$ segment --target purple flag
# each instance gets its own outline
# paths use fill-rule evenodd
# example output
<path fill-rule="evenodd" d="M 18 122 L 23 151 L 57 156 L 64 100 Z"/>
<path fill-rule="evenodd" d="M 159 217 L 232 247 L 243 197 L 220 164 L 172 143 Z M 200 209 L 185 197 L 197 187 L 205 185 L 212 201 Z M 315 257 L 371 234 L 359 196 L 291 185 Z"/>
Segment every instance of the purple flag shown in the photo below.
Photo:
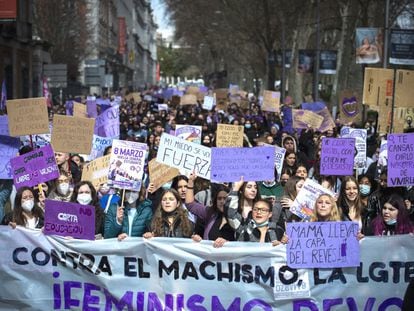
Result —
<path fill-rule="evenodd" d="M 97 118 L 98 114 L 97 113 L 97 108 L 96 101 L 94 100 L 87 100 L 86 103 L 87 109 L 87 113 L 89 118 Z"/>
<path fill-rule="evenodd" d="M 66 115 L 73 115 L 73 101 L 69 100 L 70 101 L 66 101 L 65 105 L 66 111 Z"/>
<path fill-rule="evenodd" d="M 14 181 L 14 185 L 18 189 L 24 186 L 32 187 L 40 183 L 48 181 L 59 177 L 59 170 L 55 159 L 54 152 L 51 146 L 47 144 L 47 146 L 40 148 L 28 153 L 11 159 L 11 163 Z"/>
<path fill-rule="evenodd" d="M 96 100 L 96 104 L 100 106 L 110 106 L 111 104 L 110 99 L 106 99 L 98 98 Z"/>
<path fill-rule="evenodd" d="M 220 182 L 232 182 L 240 180 L 240 177 L 243 176 L 245 181 L 261 181 L 274 179 L 275 150 L 273 146 L 269 147 L 259 147 L 249 148 L 237 147 L 211 148 L 211 181 Z"/>
<path fill-rule="evenodd" d="M 2 85 L 1 99 L 0 106 L 0 110 L 4 110 L 6 106 L 7 96 L 7 92 L 5 80 L 3 80 Z"/>
<path fill-rule="evenodd" d="M 327 175 L 342 176 L 353 175 L 354 162 L 354 158 L 357 151 L 355 145 L 355 138 L 322 138 L 322 145 L 320 165 L 320 171 L 321 175 Z"/>
<path fill-rule="evenodd" d="M 93 240 L 95 239 L 95 207 L 88 205 L 81 205 L 76 203 L 64 202 L 52 200 L 45 200 L 44 234 L 49 235 L 69 236 L 75 238 Z"/>
<path fill-rule="evenodd" d="M 283 131 L 288 132 L 286 133 L 293 134 L 294 132 L 293 125 L 292 108 L 290 107 L 284 106 L 283 108 L 282 106 L 282 110 L 283 118 L 282 116 L 283 126 Z"/>
<path fill-rule="evenodd" d="M 326 107 L 325 103 L 321 102 L 314 102 L 312 103 L 302 103 L 302 109 L 306 110 L 310 110 L 311 111 L 316 112 L 325 108 Z"/>
<path fill-rule="evenodd" d="M 358 223 L 348 221 L 344 222 L 303 222 L 287 223 L 287 234 L 290 238 L 286 248 L 287 263 L 289 267 L 296 268 L 327 268 L 356 267 L 360 265 L 360 249 L 357 237 L 359 229 Z"/>
<path fill-rule="evenodd" d="M 0 118 L 0 135 L 9 136 L 9 128 L 8 119 L 7 115 L 1 115 Z"/>
<path fill-rule="evenodd" d="M 94 134 L 103 137 L 119 137 L 120 128 L 119 117 L 119 107 L 118 105 L 110 107 L 103 112 L 96 118 Z"/>

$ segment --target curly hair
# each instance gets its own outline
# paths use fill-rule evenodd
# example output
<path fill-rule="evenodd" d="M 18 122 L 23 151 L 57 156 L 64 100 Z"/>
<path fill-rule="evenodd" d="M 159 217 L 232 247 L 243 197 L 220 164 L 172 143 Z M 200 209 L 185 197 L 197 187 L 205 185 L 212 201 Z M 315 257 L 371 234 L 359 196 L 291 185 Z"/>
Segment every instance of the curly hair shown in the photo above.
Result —
<path fill-rule="evenodd" d="M 328 194 L 322 194 L 316 199 L 315 204 L 311 218 L 310 222 L 325 221 L 341 221 L 342 217 L 341 218 L 341 213 L 338 207 L 337 206 L 336 202 L 332 196 Z M 318 200 L 322 197 L 328 197 L 330 201 L 332 207 L 331 212 L 328 218 L 325 220 L 320 219 L 320 218 L 317 212 L 317 204 Z"/>
<path fill-rule="evenodd" d="M 161 200 L 154 214 L 151 225 L 151 230 L 156 237 L 165 237 L 164 230 L 165 220 L 166 216 L 162 207 L 162 198 L 168 193 L 172 193 L 177 201 L 176 213 L 174 221 L 177 220 L 183 234 L 183 237 L 191 237 L 193 231 L 193 227 L 189 219 L 188 220 L 187 210 L 184 209 L 182 205 L 181 199 L 178 193 L 175 189 L 168 189 L 163 192 L 161 196 Z"/>

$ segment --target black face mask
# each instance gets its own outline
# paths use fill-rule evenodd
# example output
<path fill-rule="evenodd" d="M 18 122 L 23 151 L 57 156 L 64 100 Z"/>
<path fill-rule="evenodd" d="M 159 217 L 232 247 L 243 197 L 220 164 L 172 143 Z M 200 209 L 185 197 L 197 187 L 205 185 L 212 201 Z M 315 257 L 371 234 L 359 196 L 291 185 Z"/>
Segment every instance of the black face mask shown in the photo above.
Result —
<path fill-rule="evenodd" d="M 284 181 L 284 180 L 280 182 L 281 186 L 285 187 L 284 186 L 286 185 L 287 181 Z"/>

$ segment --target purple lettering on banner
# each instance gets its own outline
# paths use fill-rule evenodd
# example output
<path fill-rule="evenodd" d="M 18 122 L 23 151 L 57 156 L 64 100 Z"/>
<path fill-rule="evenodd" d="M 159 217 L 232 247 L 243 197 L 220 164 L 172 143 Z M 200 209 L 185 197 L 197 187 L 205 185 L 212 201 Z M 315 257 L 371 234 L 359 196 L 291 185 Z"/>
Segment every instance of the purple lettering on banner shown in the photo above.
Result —
<path fill-rule="evenodd" d="M 360 263 L 360 251 L 359 242 L 357 238 L 359 227 L 356 222 L 325 222 L 287 223 L 287 234 L 289 237 L 289 242 L 286 249 L 287 253 L 287 263 L 289 267 L 296 268 L 326 268 L 357 267 Z"/>
<path fill-rule="evenodd" d="M 293 301 L 293 311 L 304 311 L 303 308 L 307 308 L 308 310 L 305 311 L 319 311 L 319 310 L 316 304 L 309 299 L 298 299 Z"/>
<path fill-rule="evenodd" d="M 19 150 L 20 144 L 20 139 L 8 136 L 0 135 L 0 179 L 13 179 L 13 174 L 11 164 L 10 162 L 13 157 L 15 157 Z"/>
<path fill-rule="evenodd" d="M 95 125 L 94 134 L 103 137 L 119 137 L 120 130 L 119 125 L 119 106 L 117 105 L 107 109 L 99 115 L 96 119 Z"/>
<path fill-rule="evenodd" d="M 407 133 L 405 134 L 392 134 L 388 135 L 388 168 L 387 183 L 388 187 L 414 186 L 414 133 Z"/>
<path fill-rule="evenodd" d="M 8 119 L 7 115 L 1 115 L 0 118 L 0 135 L 8 136 L 9 134 L 9 130 Z"/>
<path fill-rule="evenodd" d="M 211 157 L 211 180 L 218 182 L 232 182 L 240 180 L 240 177 L 243 176 L 245 181 L 257 181 L 270 180 L 274 179 L 274 170 L 275 150 L 273 146 L 271 147 L 260 147 L 248 148 L 236 147 L 212 148 Z"/>
<path fill-rule="evenodd" d="M 11 164 L 14 182 L 17 189 L 18 189 L 24 186 L 32 187 L 40 183 L 48 181 L 59 177 L 59 170 L 55 159 L 54 152 L 51 146 L 49 145 L 25 154 L 11 159 Z"/>
<path fill-rule="evenodd" d="M 70 236 L 74 238 L 91 240 L 95 240 L 95 210 L 94 206 L 77 204 L 77 203 L 54 201 L 56 200 L 45 200 L 45 208 L 44 233 L 48 235 Z"/>
<path fill-rule="evenodd" d="M 354 158 L 356 153 L 355 140 L 354 138 L 323 138 L 322 143 L 321 157 L 320 164 L 320 171 L 321 175 L 331 175 L 338 176 L 349 175 L 353 175 L 354 162 Z"/>
<path fill-rule="evenodd" d="M 98 116 L 97 111 L 97 107 L 96 100 L 87 100 L 86 103 L 87 109 L 87 113 L 89 118 L 97 118 Z"/>

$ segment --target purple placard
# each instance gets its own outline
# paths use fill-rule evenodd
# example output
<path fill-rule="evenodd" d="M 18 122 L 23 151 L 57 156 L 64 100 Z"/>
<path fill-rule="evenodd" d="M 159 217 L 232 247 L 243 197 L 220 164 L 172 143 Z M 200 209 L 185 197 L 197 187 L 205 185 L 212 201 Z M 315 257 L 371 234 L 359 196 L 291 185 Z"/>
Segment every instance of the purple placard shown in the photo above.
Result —
<path fill-rule="evenodd" d="M 119 105 L 117 105 L 107 109 L 103 112 L 96 118 L 95 125 L 94 134 L 103 137 L 119 137 L 120 129 L 119 124 Z"/>
<path fill-rule="evenodd" d="M 110 106 L 111 104 L 110 99 L 97 98 L 96 100 L 96 104 L 100 106 Z"/>
<path fill-rule="evenodd" d="M 407 133 L 405 134 L 392 134 L 388 135 L 388 168 L 387 183 L 388 187 L 414 186 L 414 133 Z"/>
<path fill-rule="evenodd" d="M 88 205 L 83 205 L 75 203 L 52 200 L 46 200 L 45 203 L 44 229 L 43 230 L 44 234 L 49 235 L 68 236 L 79 239 L 95 240 L 95 207 Z"/>
<path fill-rule="evenodd" d="M 348 221 L 346 222 L 301 222 L 287 223 L 287 234 L 289 238 L 289 242 L 286 248 L 287 265 L 292 268 L 327 268 L 356 267 L 360 265 L 360 247 L 357 238 L 359 228 L 358 223 Z"/>
<path fill-rule="evenodd" d="M 7 115 L 1 115 L 0 118 L 0 135 L 9 136 L 9 130 L 8 119 Z"/>
<path fill-rule="evenodd" d="M 98 114 L 97 113 L 97 107 L 96 100 L 87 100 L 86 103 L 87 109 L 87 113 L 89 118 L 97 118 Z"/>
<path fill-rule="evenodd" d="M 355 142 L 355 138 L 322 138 L 322 145 L 320 165 L 320 171 L 321 175 L 329 175 L 342 176 L 353 175 L 354 159 L 356 153 Z"/>
<path fill-rule="evenodd" d="M 59 177 L 59 170 L 55 159 L 54 152 L 51 146 L 48 145 L 25 154 L 11 159 L 11 165 L 13 174 L 14 184 L 17 189 L 24 186 L 32 187 L 40 183 L 48 181 Z"/>
<path fill-rule="evenodd" d="M 237 147 L 211 148 L 211 182 L 232 182 L 240 180 L 241 175 L 245 181 L 257 181 L 274 180 L 274 174 L 275 150 L 273 146 L 271 147 L 261 147 L 247 148 Z"/>
<path fill-rule="evenodd" d="M 65 105 L 66 111 L 66 115 L 73 115 L 73 101 L 71 100 L 67 101 L 66 101 Z"/>
<path fill-rule="evenodd" d="M 10 162 L 13 157 L 15 157 L 19 150 L 21 143 L 19 138 L 7 136 L 0 135 L 0 179 L 13 179 L 12 169 Z"/>

